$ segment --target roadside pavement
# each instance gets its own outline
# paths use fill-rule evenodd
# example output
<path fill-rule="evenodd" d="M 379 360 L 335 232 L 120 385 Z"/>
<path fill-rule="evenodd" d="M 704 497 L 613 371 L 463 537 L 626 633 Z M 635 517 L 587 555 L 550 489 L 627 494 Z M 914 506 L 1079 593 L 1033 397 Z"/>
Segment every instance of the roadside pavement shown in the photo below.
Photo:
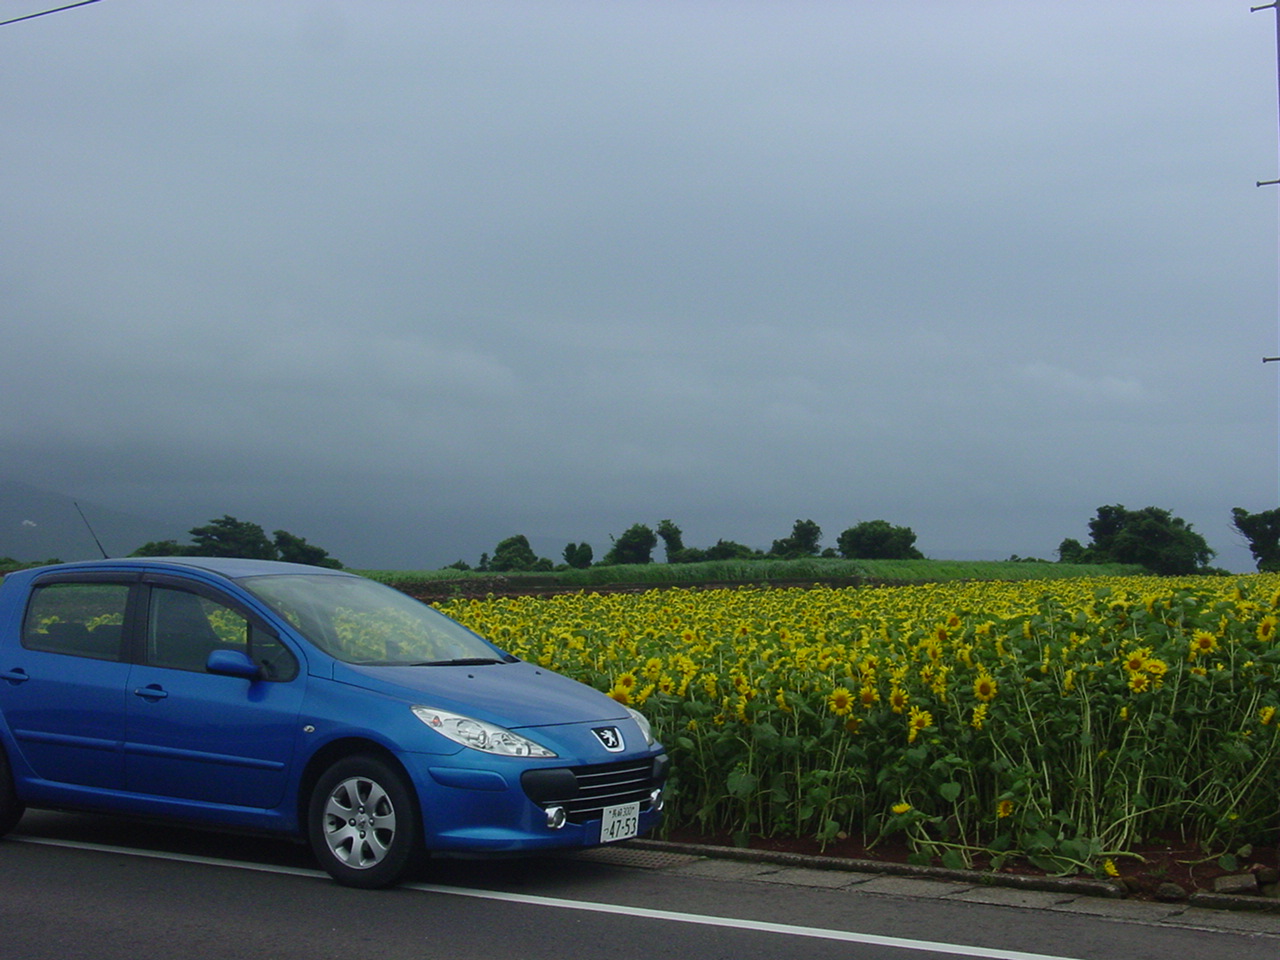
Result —
<path fill-rule="evenodd" d="M 1103 919 L 1194 929 L 1275 936 L 1280 942 L 1280 900 L 1251 895 L 1195 893 L 1185 901 L 1161 902 L 1126 898 L 1123 888 L 1110 881 L 991 873 L 787 853 L 639 839 L 578 852 L 574 857 L 623 866 L 717 879 L 798 886 L 904 898 L 936 899 L 1091 915 Z"/>

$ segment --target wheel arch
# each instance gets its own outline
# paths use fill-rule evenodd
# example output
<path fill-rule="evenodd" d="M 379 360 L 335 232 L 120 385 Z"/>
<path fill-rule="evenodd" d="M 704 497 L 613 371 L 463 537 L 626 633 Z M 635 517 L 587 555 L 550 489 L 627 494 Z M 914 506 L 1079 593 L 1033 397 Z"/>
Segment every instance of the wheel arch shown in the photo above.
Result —
<path fill-rule="evenodd" d="M 401 776 L 407 789 L 415 799 L 413 814 L 417 824 L 419 838 L 423 837 L 422 801 L 415 781 L 399 758 L 385 746 L 375 741 L 360 737 L 348 737 L 335 740 L 321 747 L 308 761 L 301 775 L 296 800 L 299 831 L 305 838 L 308 832 L 310 799 L 317 783 L 324 772 L 336 762 L 351 756 L 372 756 L 387 764 Z"/>

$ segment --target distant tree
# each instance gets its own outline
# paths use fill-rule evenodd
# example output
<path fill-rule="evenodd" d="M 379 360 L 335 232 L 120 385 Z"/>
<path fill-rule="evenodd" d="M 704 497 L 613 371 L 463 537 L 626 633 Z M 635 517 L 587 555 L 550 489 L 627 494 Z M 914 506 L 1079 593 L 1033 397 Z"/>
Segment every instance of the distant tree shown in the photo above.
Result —
<path fill-rule="evenodd" d="M 768 556 L 792 559 L 807 556 L 815 556 L 819 553 L 822 534 L 821 528 L 812 520 L 796 520 L 790 537 L 774 540 Z"/>
<path fill-rule="evenodd" d="M 584 569 L 591 566 L 593 558 L 593 551 L 590 545 L 584 542 L 580 544 L 571 542 L 567 544 L 563 552 L 564 561 L 569 567 L 577 569 Z"/>
<path fill-rule="evenodd" d="M 651 552 L 657 545 L 657 536 L 649 526 L 638 522 L 614 539 L 613 545 L 602 561 L 603 565 L 626 564 L 647 564 L 652 562 Z"/>
<path fill-rule="evenodd" d="M 277 530 L 273 533 L 274 543 L 279 559 L 283 561 L 335 569 L 341 569 L 342 565 L 338 560 L 330 556 L 326 550 L 308 543 L 305 539 L 283 530 Z"/>
<path fill-rule="evenodd" d="M 186 555 L 191 548 L 180 544 L 176 540 L 171 539 L 167 540 L 148 542 L 132 552 L 129 556 L 140 557 L 158 557 Z"/>
<path fill-rule="evenodd" d="M 917 536 L 910 527 L 892 525 L 883 519 L 861 522 L 841 533 L 837 541 L 840 556 L 849 559 L 923 559 L 923 555 L 914 545 Z"/>
<path fill-rule="evenodd" d="M 1273 572 L 1280 571 L 1280 509 L 1274 509 L 1252 514 L 1240 507 L 1235 507 L 1232 511 L 1234 526 L 1247 540 L 1258 570 L 1264 572 Z"/>
<path fill-rule="evenodd" d="M 189 531 L 194 541 L 192 555 L 210 557 L 234 557 L 273 560 L 278 558 L 276 547 L 268 538 L 260 525 L 240 520 L 226 514 L 222 518 L 210 521 L 206 526 L 193 528 Z"/>
<path fill-rule="evenodd" d="M 522 534 L 506 538 L 498 544 L 489 563 L 489 569 L 499 572 L 526 571 L 533 569 L 538 560 L 526 537 Z"/>
<path fill-rule="evenodd" d="M 482 572 L 488 572 L 490 569 L 490 558 L 488 552 L 482 552 L 476 570 Z"/>
<path fill-rule="evenodd" d="M 709 561 L 718 560 L 750 560 L 759 559 L 764 555 L 760 552 L 735 541 L 720 539 L 716 544 L 702 552 L 705 555 L 701 558 Z"/>
<path fill-rule="evenodd" d="M 446 566 L 441 569 L 455 569 L 461 571 L 471 571 L 471 566 L 461 559 L 460 559 Z"/>
<path fill-rule="evenodd" d="M 173 540 L 148 542 L 132 552 L 130 556 L 182 556 L 233 557 L 271 560 L 282 559 L 292 562 L 331 568 L 341 568 L 341 563 L 319 547 L 309 544 L 305 539 L 281 530 L 274 531 L 275 541 L 268 540 L 261 526 L 225 515 L 203 526 L 192 528 L 189 532 L 195 542 L 185 545 Z"/>
<path fill-rule="evenodd" d="M 682 562 L 681 557 L 686 549 L 683 543 L 681 530 L 671 519 L 664 519 L 657 526 L 656 533 L 664 542 L 667 563 Z"/>
<path fill-rule="evenodd" d="M 56 558 L 51 558 L 38 561 L 18 561 L 10 557 L 0 557 L 0 575 L 25 569 L 41 566 L 60 564 L 62 561 Z"/>
<path fill-rule="evenodd" d="M 1215 553 L 1201 535 L 1197 534 L 1182 518 L 1175 517 L 1167 510 L 1150 506 L 1132 512 L 1119 504 L 1099 507 L 1095 518 L 1089 522 L 1091 541 L 1088 547 L 1079 548 L 1078 542 L 1066 540 L 1058 547 L 1059 557 L 1065 562 L 1139 564 L 1154 573 L 1162 575 L 1183 575 L 1204 572 Z"/>
<path fill-rule="evenodd" d="M 1077 540 L 1073 538 L 1067 538 L 1062 541 L 1057 550 L 1060 562 L 1074 564 L 1090 562 L 1087 549 Z"/>

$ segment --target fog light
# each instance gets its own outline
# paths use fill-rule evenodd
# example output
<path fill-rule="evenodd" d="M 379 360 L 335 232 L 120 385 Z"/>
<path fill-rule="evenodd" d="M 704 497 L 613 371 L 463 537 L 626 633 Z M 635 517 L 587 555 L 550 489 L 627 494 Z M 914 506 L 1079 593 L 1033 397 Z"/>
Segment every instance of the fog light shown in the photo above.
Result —
<path fill-rule="evenodd" d="M 653 790 L 650 796 L 650 800 L 651 810 L 656 813 L 662 811 L 664 804 L 663 788 L 658 788 Z"/>
<path fill-rule="evenodd" d="M 563 827 L 567 820 L 566 810 L 560 806 L 553 806 L 545 808 L 546 822 L 548 829 L 557 830 Z"/>

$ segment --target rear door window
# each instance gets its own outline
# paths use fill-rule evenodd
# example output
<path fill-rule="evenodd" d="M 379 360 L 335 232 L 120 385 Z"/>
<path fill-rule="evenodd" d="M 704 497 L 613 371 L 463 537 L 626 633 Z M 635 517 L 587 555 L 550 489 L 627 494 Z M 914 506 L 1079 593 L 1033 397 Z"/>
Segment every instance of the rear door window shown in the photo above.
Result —
<path fill-rule="evenodd" d="M 97 582 L 59 582 L 36 586 L 23 624 L 22 645 L 28 649 L 103 660 L 119 661 L 125 659 L 123 630 L 130 588 L 128 584 Z"/>

